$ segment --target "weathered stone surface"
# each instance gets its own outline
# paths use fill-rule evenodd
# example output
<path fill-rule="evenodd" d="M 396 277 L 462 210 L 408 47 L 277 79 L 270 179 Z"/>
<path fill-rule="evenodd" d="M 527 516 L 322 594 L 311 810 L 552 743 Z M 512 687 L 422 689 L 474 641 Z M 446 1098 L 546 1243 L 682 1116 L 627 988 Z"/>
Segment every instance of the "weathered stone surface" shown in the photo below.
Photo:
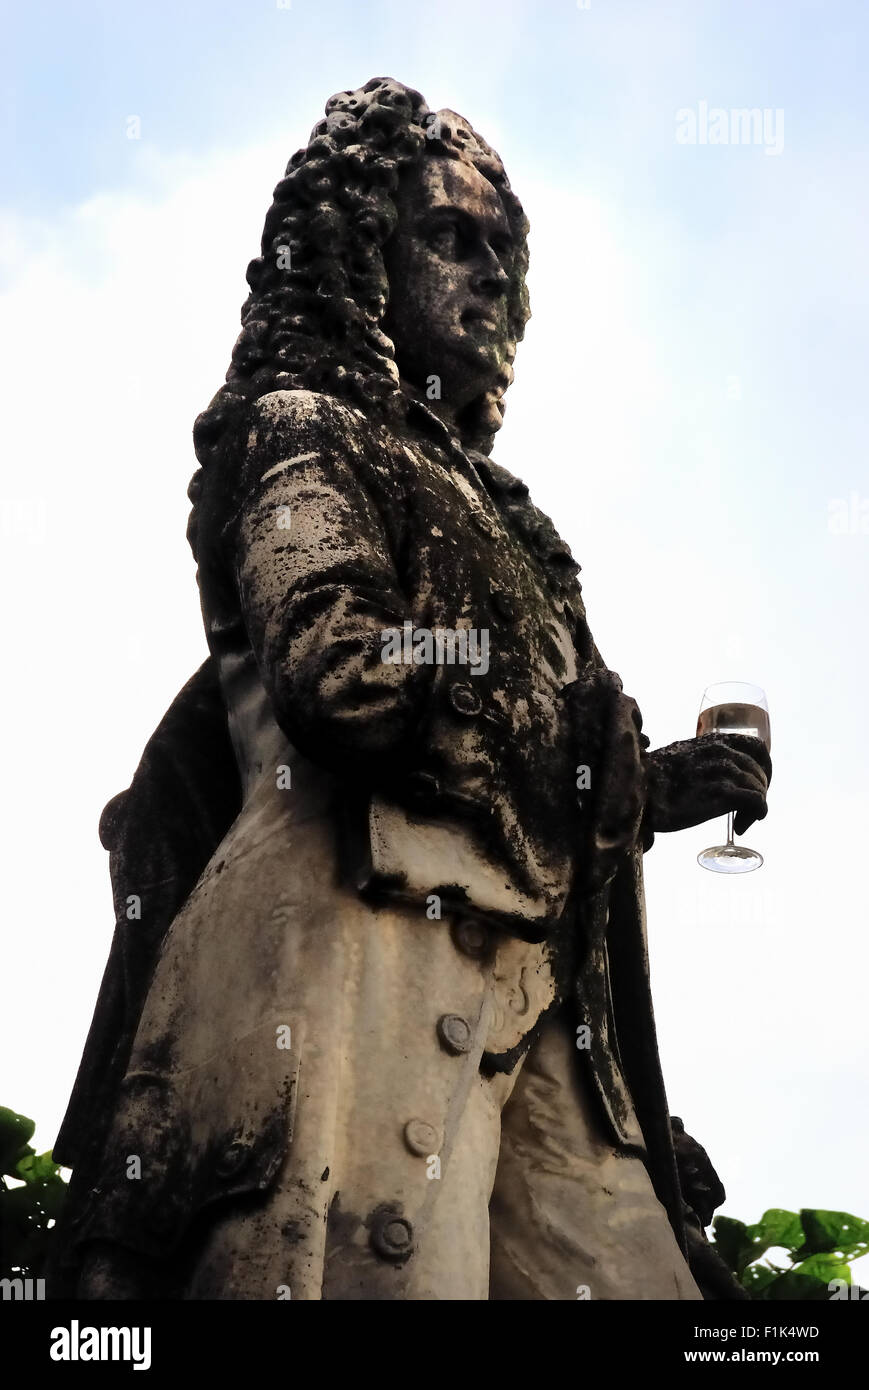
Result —
<path fill-rule="evenodd" d="M 55 1155 L 76 1168 L 55 1285 L 86 1297 L 295 1298 L 573 1298 L 586 1270 L 592 1298 L 699 1298 L 687 1264 L 684 1208 L 654 1033 L 645 938 L 642 859 L 657 830 L 715 813 L 734 777 L 762 814 L 766 772 L 719 740 L 650 754 L 637 706 L 602 660 L 589 631 L 574 559 L 523 483 L 489 459 L 528 311 L 526 219 L 497 156 L 460 116 L 429 111 L 419 94 L 385 78 L 337 95 L 274 191 L 226 384 L 197 422 L 190 530 L 211 657 L 154 733 L 130 788 L 107 807 L 101 832 L 110 855 L 118 925 L 91 1035 Z M 129 1155 L 140 1158 L 141 1179 L 129 1179 Z"/>

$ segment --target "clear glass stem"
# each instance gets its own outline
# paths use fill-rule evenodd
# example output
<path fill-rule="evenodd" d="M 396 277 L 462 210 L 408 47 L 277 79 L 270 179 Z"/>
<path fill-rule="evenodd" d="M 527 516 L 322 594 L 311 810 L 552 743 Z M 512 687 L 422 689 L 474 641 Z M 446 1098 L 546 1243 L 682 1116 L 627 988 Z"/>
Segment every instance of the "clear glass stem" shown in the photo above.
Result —
<path fill-rule="evenodd" d="M 727 830 L 727 849 L 733 849 L 734 845 L 733 834 L 733 828 L 734 814 L 732 811 L 728 813 Z"/>

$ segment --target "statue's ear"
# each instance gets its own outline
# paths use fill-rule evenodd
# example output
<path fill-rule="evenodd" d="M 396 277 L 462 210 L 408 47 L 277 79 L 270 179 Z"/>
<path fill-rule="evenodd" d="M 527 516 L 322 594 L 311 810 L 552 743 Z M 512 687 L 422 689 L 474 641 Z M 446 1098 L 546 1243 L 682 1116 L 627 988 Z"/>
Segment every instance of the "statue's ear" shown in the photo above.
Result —
<path fill-rule="evenodd" d="M 107 804 L 101 814 L 99 825 L 99 836 L 101 843 L 105 849 L 111 852 L 116 848 L 122 832 L 126 809 L 126 804 L 130 789 L 129 788 L 115 795 Z"/>

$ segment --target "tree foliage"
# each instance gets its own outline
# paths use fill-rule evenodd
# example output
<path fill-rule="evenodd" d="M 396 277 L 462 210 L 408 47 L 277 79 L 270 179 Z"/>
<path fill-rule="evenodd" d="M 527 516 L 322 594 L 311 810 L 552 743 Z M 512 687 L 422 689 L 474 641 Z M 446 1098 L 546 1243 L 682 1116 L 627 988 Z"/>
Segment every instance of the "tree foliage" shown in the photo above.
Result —
<path fill-rule="evenodd" d="M 67 1186 L 49 1152 L 38 1155 L 29 1143 L 35 1128 L 33 1120 L 0 1106 L 0 1277 L 39 1277 L 43 1275 L 52 1237 L 52 1232 L 65 1200 Z"/>
<path fill-rule="evenodd" d="M 830 1300 L 830 1284 L 835 1280 L 849 1287 L 852 1283 L 850 1264 L 869 1252 L 869 1223 L 847 1213 L 815 1209 L 801 1209 L 799 1213 L 778 1209 L 768 1209 L 757 1223 L 750 1225 L 726 1216 L 717 1216 L 713 1222 L 714 1248 L 752 1298 L 769 1301 L 788 1300 Z M 784 1249 L 789 1257 L 790 1264 L 778 1265 L 763 1257 L 770 1249 Z"/>

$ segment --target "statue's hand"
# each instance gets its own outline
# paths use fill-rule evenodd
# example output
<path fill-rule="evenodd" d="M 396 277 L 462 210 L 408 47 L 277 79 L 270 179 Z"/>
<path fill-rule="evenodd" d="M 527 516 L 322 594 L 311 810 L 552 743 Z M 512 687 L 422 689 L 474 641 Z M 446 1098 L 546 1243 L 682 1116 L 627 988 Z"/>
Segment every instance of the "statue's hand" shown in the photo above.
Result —
<path fill-rule="evenodd" d="M 734 810 L 734 832 L 743 835 L 754 822 L 767 815 L 766 793 L 772 774 L 770 754 L 760 739 L 741 734 L 720 734 L 684 740 L 647 753 L 648 793 L 646 816 L 654 831 L 669 832 L 694 826 Z"/>

